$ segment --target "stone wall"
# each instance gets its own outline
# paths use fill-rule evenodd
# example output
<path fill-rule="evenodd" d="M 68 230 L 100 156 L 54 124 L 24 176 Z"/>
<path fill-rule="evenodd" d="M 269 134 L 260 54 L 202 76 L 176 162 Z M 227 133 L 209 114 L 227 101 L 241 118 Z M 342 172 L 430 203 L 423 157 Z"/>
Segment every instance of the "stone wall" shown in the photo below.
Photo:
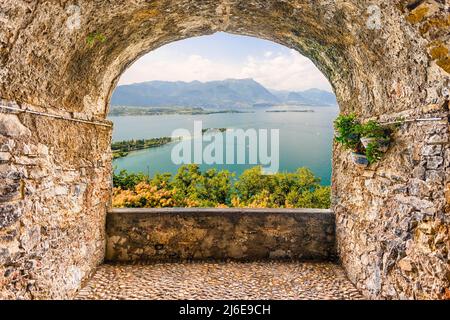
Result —
<path fill-rule="evenodd" d="M 351 162 L 349 153 L 336 148 L 334 159 L 335 164 L 334 185 L 334 209 L 336 214 L 339 255 L 351 280 L 356 283 L 366 296 L 391 298 L 440 299 L 449 285 L 450 273 L 449 263 L 450 219 L 448 212 L 448 189 L 442 188 L 445 182 L 448 186 L 450 163 L 448 112 L 440 106 L 427 110 L 416 110 L 399 114 L 391 114 L 380 117 L 382 121 L 394 120 L 402 116 L 409 118 L 440 118 L 444 120 L 414 122 L 402 124 L 394 131 L 394 143 L 382 161 L 365 169 L 358 168 Z"/>
<path fill-rule="evenodd" d="M 367 297 L 395 299 L 440 299 L 450 297 L 450 167 L 449 126 L 450 72 L 449 68 L 450 18 L 448 2 L 430 1 L 408 1 L 403 7 L 399 5 L 406 21 L 411 27 L 411 32 L 417 31 L 414 38 L 423 51 L 408 49 L 410 57 L 403 60 L 403 66 L 414 65 L 418 73 L 425 75 L 414 89 L 404 81 L 413 77 L 399 78 L 395 71 L 381 90 L 391 89 L 387 96 L 379 95 L 379 87 L 373 87 L 370 93 L 384 108 L 373 107 L 370 115 L 355 109 L 362 121 L 373 119 L 388 123 L 400 119 L 437 119 L 433 121 L 417 121 L 401 123 L 394 131 L 393 146 L 381 162 L 366 169 L 358 169 L 350 162 L 349 153 L 336 146 L 334 152 L 333 200 L 337 224 L 338 252 L 349 277 Z M 395 43 L 391 50 L 382 49 L 383 45 L 376 44 L 387 56 L 397 51 Z M 392 39 L 392 30 L 383 30 L 381 38 Z M 411 104 L 403 109 L 398 102 L 407 99 Z M 367 101 L 361 96 L 361 101 Z"/>
<path fill-rule="evenodd" d="M 311 210 L 232 209 L 191 209 L 116 209 L 107 215 L 107 242 L 106 259 L 110 261 L 168 261 L 213 259 L 222 260 L 294 259 L 307 260 L 331 260 L 335 259 L 335 222 L 333 213 L 328 210 Z"/>
<path fill-rule="evenodd" d="M 0 107 L 0 299 L 16 299 L 65 298 L 79 289 L 81 281 L 103 260 L 105 247 L 104 236 L 105 215 L 110 194 L 110 164 L 109 149 L 111 128 L 96 126 L 26 114 L 2 113 Z M 0 106 L 20 107 L 2 102 Z"/>

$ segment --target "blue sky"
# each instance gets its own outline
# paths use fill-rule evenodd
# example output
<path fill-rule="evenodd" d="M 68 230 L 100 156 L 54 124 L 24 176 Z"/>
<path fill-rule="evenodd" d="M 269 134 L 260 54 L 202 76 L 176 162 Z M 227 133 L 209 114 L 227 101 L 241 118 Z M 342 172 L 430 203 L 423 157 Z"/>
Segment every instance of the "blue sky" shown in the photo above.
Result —
<path fill-rule="evenodd" d="M 328 81 L 309 59 L 301 55 L 296 51 L 272 42 L 251 37 L 234 35 L 220 32 L 213 35 L 197 37 L 170 43 L 147 54 L 132 65 L 122 76 L 119 84 L 127 84 L 155 80 L 178 81 L 190 81 L 197 80 L 202 81 L 221 80 L 231 78 L 252 78 L 271 89 L 284 90 L 303 90 L 311 88 L 317 88 L 332 91 Z"/>

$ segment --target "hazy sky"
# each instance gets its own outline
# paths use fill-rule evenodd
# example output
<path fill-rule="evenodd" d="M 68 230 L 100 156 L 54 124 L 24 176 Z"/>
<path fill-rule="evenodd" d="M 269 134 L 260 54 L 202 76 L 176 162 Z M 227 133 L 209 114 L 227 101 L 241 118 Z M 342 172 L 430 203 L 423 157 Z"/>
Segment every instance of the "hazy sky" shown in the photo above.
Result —
<path fill-rule="evenodd" d="M 127 84 L 155 80 L 178 81 L 190 81 L 197 80 L 202 81 L 221 80 L 231 78 L 252 78 L 270 89 L 285 90 L 302 90 L 312 88 L 317 88 L 332 91 L 328 81 L 309 59 L 301 55 L 296 51 L 272 42 L 244 36 L 238 36 L 220 32 L 210 36 L 192 38 L 168 44 L 151 52 L 140 59 L 123 74 L 119 84 Z"/>

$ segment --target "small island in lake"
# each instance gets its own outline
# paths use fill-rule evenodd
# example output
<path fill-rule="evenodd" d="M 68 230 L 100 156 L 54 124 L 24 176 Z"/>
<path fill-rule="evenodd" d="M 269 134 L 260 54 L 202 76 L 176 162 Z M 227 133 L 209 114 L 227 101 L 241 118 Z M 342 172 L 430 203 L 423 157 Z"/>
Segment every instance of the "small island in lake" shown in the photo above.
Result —
<path fill-rule="evenodd" d="M 313 110 L 268 110 L 264 112 L 271 113 L 289 113 L 293 112 L 300 113 L 309 113 L 316 112 Z"/>
<path fill-rule="evenodd" d="M 202 134 L 214 132 L 218 132 L 223 133 L 227 131 L 227 128 L 207 128 L 202 130 Z"/>
<path fill-rule="evenodd" d="M 162 137 L 160 138 L 144 139 L 123 141 L 113 142 L 111 147 L 113 154 L 113 159 L 117 159 L 119 158 L 126 157 L 130 152 L 135 151 L 146 149 L 159 147 L 173 142 L 181 140 L 181 138 Z"/>

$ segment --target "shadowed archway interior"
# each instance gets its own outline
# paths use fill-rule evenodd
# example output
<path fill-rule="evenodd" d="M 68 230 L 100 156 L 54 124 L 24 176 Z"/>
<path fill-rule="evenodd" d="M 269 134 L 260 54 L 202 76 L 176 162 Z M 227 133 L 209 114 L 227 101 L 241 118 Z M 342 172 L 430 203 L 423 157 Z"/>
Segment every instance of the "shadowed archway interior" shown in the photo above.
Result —
<path fill-rule="evenodd" d="M 287 0 L 251 1 L 227 0 L 178 1 L 164 0 L 50 2 L 1 0 L 0 63 L 0 106 L 10 106 L 9 111 L 0 114 L 1 176 L 8 191 L 0 204 L 0 298 L 54 298 L 71 297 L 85 279 L 104 258 L 104 226 L 111 190 L 111 127 L 70 121 L 10 110 L 23 109 L 106 124 L 109 99 L 120 76 L 126 68 L 144 54 L 172 41 L 223 31 L 270 40 L 294 49 L 311 59 L 331 82 L 343 113 L 355 112 L 361 120 L 374 118 L 388 122 L 401 118 L 415 120 L 401 125 L 395 133 L 395 143 L 383 162 L 365 169 L 357 169 L 352 165 L 347 152 L 336 145 L 333 162 L 333 209 L 336 215 L 338 251 L 349 278 L 367 296 L 379 298 L 441 298 L 449 286 L 449 209 L 448 172 L 450 165 L 448 141 L 449 59 L 449 11 L 445 1 L 368 1 L 364 0 L 332 1 Z M 439 120 L 422 122 L 418 118 L 431 118 Z"/>

